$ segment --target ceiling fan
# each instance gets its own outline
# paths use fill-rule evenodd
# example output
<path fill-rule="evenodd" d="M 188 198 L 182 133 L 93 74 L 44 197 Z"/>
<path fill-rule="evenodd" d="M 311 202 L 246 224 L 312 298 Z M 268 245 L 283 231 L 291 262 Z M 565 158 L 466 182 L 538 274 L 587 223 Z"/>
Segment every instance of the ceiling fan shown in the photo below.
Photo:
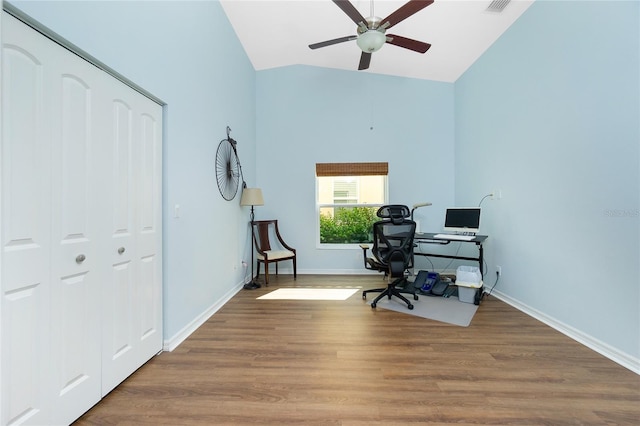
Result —
<path fill-rule="evenodd" d="M 400 36 L 392 34 L 386 34 L 386 30 L 433 3 L 435 0 L 410 0 L 384 19 L 374 16 L 373 9 L 373 0 L 371 0 L 371 16 L 365 19 L 349 0 L 332 0 L 357 26 L 357 35 L 347 36 L 308 45 L 312 50 L 348 41 L 355 40 L 362 51 L 358 70 L 369 69 L 372 53 L 378 50 L 386 43 L 392 44 L 401 47 L 421 53 L 425 53 L 431 46 L 430 44 Z"/>

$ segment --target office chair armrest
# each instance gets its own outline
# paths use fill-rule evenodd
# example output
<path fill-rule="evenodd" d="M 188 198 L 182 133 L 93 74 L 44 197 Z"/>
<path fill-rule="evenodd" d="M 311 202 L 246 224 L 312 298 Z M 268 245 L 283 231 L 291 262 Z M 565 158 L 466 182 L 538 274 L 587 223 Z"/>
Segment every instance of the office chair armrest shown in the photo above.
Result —
<path fill-rule="evenodd" d="M 372 269 L 369 264 L 367 260 L 367 250 L 369 249 L 369 245 L 365 244 L 361 244 L 359 245 L 363 252 L 363 257 L 364 265 L 365 269 Z"/>
<path fill-rule="evenodd" d="M 367 257 L 367 250 L 369 249 L 369 245 L 365 244 L 359 244 L 360 248 L 362 248 L 363 252 L 363 257 L 364 265 L 365 269 L 374 270 L 379 272 L 384 269 L 372 258 L 371 257 Z"/>

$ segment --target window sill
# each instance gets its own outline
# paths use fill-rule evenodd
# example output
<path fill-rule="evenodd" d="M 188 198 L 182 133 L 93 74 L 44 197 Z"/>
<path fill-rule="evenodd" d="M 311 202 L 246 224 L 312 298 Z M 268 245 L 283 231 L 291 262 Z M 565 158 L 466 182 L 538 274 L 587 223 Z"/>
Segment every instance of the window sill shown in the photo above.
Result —
<path fill-rule="evenodd" d="M 373 244 L 371 243 L 354 243 L 352 244 L 318 244 L 317 243 L 316 248 L 322 250 L 362 250 L 362 249 L 359 244 L 366 244 L 370 246 Z"/>

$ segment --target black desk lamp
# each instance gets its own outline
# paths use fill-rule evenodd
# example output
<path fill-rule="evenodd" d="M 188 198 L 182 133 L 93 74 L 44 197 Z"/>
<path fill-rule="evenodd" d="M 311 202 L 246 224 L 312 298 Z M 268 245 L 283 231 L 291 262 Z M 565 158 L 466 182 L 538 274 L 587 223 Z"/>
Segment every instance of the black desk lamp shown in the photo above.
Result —
<path fill-rule="evenodd" d="M 254 210 L 254 206 L 264 206 L 264 201 L 261 189 L 257 188 L 243 188 L 240 204 L 242 206 L 251 206 L 250 221 L 254 222 L 255 217 Z M 252 222 L 251 225 L 252 236 L 251 247 L 251 281 L 243 286 L 246 289 L 255 289 L 260 287 L 260 284 L 255 281 L 253 273 L 254 251 Z"/>

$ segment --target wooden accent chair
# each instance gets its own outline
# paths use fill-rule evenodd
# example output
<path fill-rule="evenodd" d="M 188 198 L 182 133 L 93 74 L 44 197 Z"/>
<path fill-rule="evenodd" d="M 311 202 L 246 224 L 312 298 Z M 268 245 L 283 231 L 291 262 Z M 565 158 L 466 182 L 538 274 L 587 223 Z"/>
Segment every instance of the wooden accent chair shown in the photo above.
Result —
<path fill-rule="evenodd" d="M 268 286 L 269 280 L 269 264 L 275 263 L 277 276 L 278 272 L 278 262 L 292 260 L 294 280 L 297 278 L 296 257 L 296 250 L 288 245 L 282 237 L 279 231 L 277 220 L 262 220 L 251 222 L 252 228 L 253 239 L 257 254 L 256 258 L 257 262 L 257 268 L 256 279 L 260 273 L 260 264 L 264 262 L 265 270 L 265 286 Z"/>

